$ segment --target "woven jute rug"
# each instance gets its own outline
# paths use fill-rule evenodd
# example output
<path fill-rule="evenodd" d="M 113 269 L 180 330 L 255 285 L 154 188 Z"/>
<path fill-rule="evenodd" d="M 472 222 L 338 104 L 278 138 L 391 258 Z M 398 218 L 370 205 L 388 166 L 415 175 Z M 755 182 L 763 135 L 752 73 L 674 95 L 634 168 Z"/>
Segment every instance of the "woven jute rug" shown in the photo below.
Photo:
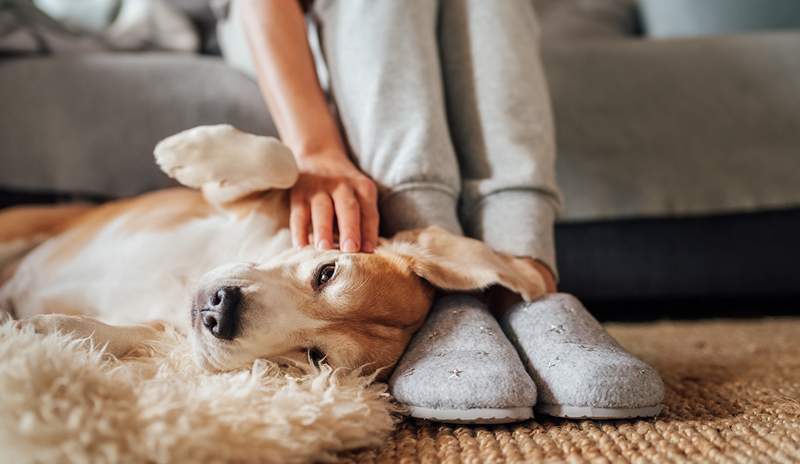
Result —
<path fill-rule="evenodd" d="M 615 324 L 609 326 L 610 331 L 626 347 L 650 363 L 662 373 L 667 387 L 666 408 L 656 419 L 630 421 L 571 421 L 542 418 L 510 426 L 447 426 L 430 422 L 409 420 L 400 425 L 390 441 L 381 448 L 340 456 L 347 462 L 554 462 L 800 462 L 800 318 L 748 321 L 663 322 L 647 324 Z"/>

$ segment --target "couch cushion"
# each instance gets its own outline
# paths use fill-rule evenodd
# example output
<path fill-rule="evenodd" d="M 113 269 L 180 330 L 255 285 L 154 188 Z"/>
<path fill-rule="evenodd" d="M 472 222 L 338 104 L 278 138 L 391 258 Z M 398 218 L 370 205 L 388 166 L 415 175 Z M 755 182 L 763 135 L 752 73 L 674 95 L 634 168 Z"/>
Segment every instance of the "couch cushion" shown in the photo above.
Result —
<path fill-rule="evenodd" d="M 90 54 L 49 58 L 12 59 L 0 62 L 0 88 L 3 92 L 0 120 L 0 151 L 3 157 L 0 172 L 0 187 L 122 196 L 171 185 L 171 181 L 159 171 L 153 159 L 153 148 L 162 138 L 196 125 L 228 123 L 250 132 L 272 135 L 276 132 L 254 82 L 223 64 L 220 59 L 165 53 L 146 54 Z"/>
<path fill-rule="evenodd" d="M 800 33 L 785 33 L 669 41 L 598 41 L 545 49 L 545 68 L 552 93 L 558 139 L 558 180 L 567 200 L 563 219 L 578 220 L 691 215 L 800 206 L 800 71 Z"/>

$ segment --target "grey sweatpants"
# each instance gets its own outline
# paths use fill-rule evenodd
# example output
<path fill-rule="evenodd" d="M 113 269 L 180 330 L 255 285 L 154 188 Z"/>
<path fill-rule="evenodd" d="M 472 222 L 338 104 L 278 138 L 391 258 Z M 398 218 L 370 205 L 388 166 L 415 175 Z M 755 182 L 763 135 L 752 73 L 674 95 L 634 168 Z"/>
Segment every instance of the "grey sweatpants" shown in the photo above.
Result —
<path fill-rule="evenodd" d="M 539 56 L 538 28 L 531 0 L 316 0 L 311 11 L 320 45 L 325 77 L 356 164 L 379 185 L 382 232 L 388 236 L 399 230 L 434 224 L 481 239 L 494 248 L 515 255 L 537 257 L 555 271 L 553 224 L 560 201 L 554 174 L 554 133 L 547 89 Z"/>

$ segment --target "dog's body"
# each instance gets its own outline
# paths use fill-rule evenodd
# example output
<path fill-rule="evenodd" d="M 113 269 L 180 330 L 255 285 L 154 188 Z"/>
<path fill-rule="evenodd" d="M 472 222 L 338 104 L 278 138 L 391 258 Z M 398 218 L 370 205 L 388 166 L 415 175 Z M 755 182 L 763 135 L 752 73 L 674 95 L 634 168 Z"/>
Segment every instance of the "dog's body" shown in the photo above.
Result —
<path fill-rule="evenodd" d="M 232 262 L 264 260 L 291 247 L 287 231 L 284 191 L 273 191 L 238 205 L 237 212 L 217 211 L 205 201 L 200 192 L 181 188 L 174 188 L 79 211 L 62 225 L 63 230 L 26 254 L 20 261 L 3 291 L 12 300 L 15 318 L 23 319 L 45 312 L 90 316 L 112 324 L 128 324 L 151 320 L 163 320 L 179 327 L 185 326 L 188 291 L 206 272 Z M 16 212 L 11 210 L 5 219 L 13 221 Z M 41 211 L 57 212 L 59 208 L 47 208 Z"/>
<path fill-rule="evenodd" d="M 523 261 L 489 251 L 483 244 L 433 229 L 408 233 L 391 241 L 384 241 L 373 254 L 292 248 L 288 230 L 287 190 L 298 176 L 289 151 L 273 139 L 244 134 L 226 125 L 195 128 L 167 139 L 155 151 L 160 167 L 185 185 L 203 191 L 175 188 L 95 207 L 79 206 L 18 209 L 0 213 L 0 319 L 4 313 L 40 331 L 64 330 L 107 344 L 111 353 L 121 355 L 138 344 L 158 336 L 158 320 L 170 323 L 191 336 L 199 362 L 212 369 L 225 370 L 244 366 L 260 357 L 307 361 L 311 350 L 335 366 L 383 368 L 394 364 L 425 317 L 432 302 L 434 287 L 468 290 L 499 284 L 531 299 L 543 294 L 543 283 L 537 272 Z"/>

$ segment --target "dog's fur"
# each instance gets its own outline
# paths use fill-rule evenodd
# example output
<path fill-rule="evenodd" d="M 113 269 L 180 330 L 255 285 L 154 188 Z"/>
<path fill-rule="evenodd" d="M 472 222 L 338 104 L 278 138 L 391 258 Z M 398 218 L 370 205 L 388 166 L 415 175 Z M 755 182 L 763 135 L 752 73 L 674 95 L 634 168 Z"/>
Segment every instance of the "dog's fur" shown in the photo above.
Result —
<path fill-rule="evenodd" d="M 4 313 L 41 332 L 66 331 L 107 344 L 109 352 L 120 355 L 157 336 L 163 320 L 190 334 L 198 362 L 211 370 L 230 370 L 247 365 L 257 358 L 309 361 L 309 350 L 320 351 L 331 366 L 380 368 L 393 366 L 430 309 L 435 289 L 474 290 L 498 284 L 530 300 L 545 292 L 541 277 L 527 261 L 496 253 L 479 241 L 458 237 L 436 228 L 406 232 L 382 242 L 374 254 L 292 248 L 289 237 L 287 190 L 299 176 L 290 151 L 275 139 L 245 134 L 229 126 L 203 126 L 172 136 L 156 146 L 156 159 L 164 171 L 191 189 L 176 188 L 97 206 L 64 206 L 10 209 L 0 214 L 0 320 Z M 234 286 L 242 289 L 241 322 L 234 340 L 222 340 L 211 336 L 199 320 L 198 311 L 219 288 Z M 324 286 L 317 286 L 318 271 L 326 265 L 335 265 L 334 277 Z"/>

